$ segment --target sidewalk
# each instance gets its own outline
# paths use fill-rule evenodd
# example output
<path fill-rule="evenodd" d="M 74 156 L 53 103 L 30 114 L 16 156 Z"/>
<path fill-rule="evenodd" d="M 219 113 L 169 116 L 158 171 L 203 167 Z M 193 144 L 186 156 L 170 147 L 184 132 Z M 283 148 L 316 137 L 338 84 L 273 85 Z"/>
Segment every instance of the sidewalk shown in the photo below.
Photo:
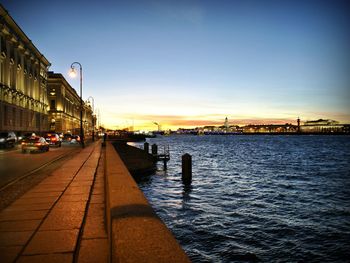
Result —
<path fill-rule="evenodd" d="M 13 262 L 108 262 L 108 253 L 109 247 L 107 236 L 105 218 L 104 156 L 101 152 L 101 143 L 97 142 L 82 150 L 79 154 L 62 166 L 0 213 L 0 259 L 1 263 Z"/>

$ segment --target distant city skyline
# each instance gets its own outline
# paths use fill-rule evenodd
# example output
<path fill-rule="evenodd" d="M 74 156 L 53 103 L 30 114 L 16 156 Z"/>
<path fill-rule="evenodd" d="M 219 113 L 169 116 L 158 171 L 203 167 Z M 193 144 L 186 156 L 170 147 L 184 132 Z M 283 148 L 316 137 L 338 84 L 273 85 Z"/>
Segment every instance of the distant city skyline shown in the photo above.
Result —
<path fill-rule="evenodd" d="M 95 107 L 99 109 L 104 126 L 114 129 L 133 126 L 137 129 L 156 129 L 154 122 L 160 123 L 162 127 L 171 129 L 223 124 L 226 116 L 231 124 L 240 125 L 252 123 L 272 124 L 295 123 L 298 116 L 303 121 L 315 119 L 331 119 L 350 124 L 350 77 L 348 73 L 350 62 L 348 48 L 350 44 L 350 8 L 347 1 L 210 1 L 170 1 L 166 0 L 134 1 L 101 1 L 92 3 L 83 1 L 61 1 L 51 3 L 40 1 L 2 1 L 3 5 L 33 43 L 52 64 L 48 70 L 63 74 L 72 87 L 78 90 L 80 82 L 67 76 L 72 61 L 79 61 L 83 67 L 83 98 L 94 97 Z"/>

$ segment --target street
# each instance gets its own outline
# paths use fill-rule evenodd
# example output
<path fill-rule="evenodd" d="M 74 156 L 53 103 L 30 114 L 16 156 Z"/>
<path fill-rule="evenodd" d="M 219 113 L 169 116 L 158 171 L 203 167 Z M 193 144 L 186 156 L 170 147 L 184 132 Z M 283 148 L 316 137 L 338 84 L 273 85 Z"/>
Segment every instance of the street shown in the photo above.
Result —
<path fill-rule="evenodd" d="M 37 152 L 22 154 L 20 145 L 16 145 L 14 149 L 0 149 L 0 189 L 14 180 L 19 178 L 53 161 L 54 160 L 67 155 L 73 151 L 80 149 L 80 144 L 76 144 L 62 143 L 62 147 L 50 147 L 50 150 L 47 152 Z"/>

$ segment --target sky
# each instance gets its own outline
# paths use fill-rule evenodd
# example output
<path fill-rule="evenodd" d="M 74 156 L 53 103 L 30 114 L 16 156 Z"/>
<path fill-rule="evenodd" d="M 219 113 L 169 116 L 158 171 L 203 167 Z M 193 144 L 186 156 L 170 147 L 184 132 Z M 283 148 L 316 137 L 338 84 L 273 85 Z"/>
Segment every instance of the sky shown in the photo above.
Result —
<path fill-rule="evenodd" d="M 63 74 L 74 89 L 79 90 L 79 78 L 73 80 L 68 74 L 71 63 L 78 60 L 83 66 L 83 99 L 93 96 L 95 109 L 101 117 L 101 123 L 112 129 L 120 129 L 134 125 L 135 129 L 156 130 L 155 122 L 160 123 L 163 129 L 209 125 L 222 125 L 226 116 L 231 124 L 241 125 L 252 123 L 295 123 L 298 116 L 303 121 L 323 118 L 337 120 L 343 123 L 350 123 L 350 51 L 350 5 L 348 1 L 300 0 L 289 1 L 285 0 L 233 0 L 209 1 L 201 0 L 85 1 L 48 1 L 0 0 L 3 5 L 21 28 L 52 65 L 49 70 Z"/>

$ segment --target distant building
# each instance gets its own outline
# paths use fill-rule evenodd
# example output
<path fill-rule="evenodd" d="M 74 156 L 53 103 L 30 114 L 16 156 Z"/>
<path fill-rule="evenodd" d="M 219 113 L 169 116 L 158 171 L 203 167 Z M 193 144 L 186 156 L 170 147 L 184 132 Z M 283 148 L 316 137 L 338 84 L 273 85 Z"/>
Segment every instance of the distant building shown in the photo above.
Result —
<path fill-rule="evenodd" d="M 281 125 L 277 124 L 259 125 L 247 125 L 242 127 L 243 132 L 246 133 L 292 133 L 297 132 L 298 127 L 295 125 L 286 123 L 286 124 Z"/>
<path fill-rule="evenodd" d="M 301 132 L 308 133 L 306 132 L 317 133 L 321 133 L 340 132 L 345 132 L 345 127 L 346 125 L 341 124 L 337 121 L 326 119 L 327 120 L 321 119 L 317 120 L 313 120 L 304 122 L 304 124 L 300 126 Z"/>
<path fill-rule="evenodd" d="M 210 135 L 251 134 L 280 134 L 321 133 L 329 133 L 350 134 L 350 124 L 339 124 L 339 122 L 332 120 L 325 120 L 321 119 L 313 121 L 306 121 L 304 125 L 300 125 L 300 118 L 297 119 L 297 125 L 289 123 L 283 124 L 251 124 L 241 127 L 232 125 L 228 126 L 228 122 L 226 117 L 224 125 L 220 126 L 207 126 L 199 127 L 192 129 L 178 129 L 177 133 L 182 134 L 203 134 Z"/>
<path fill-rule="evenodd" d="M 224 124 L 225 132 L 228 132 L 229 130 L 228 118 L 226 116 Z"/>
<path fill-rule="evenodd" d="M 49 110 L 50 130 L 52 131 L 65 133 L 78 134 L 80 133 L 80 97 L 77 93 L 60 73 L 48 72 L 48 90 Z M 92 126 L 94 116 L 90 105 L 83 102 L 83 125 L 85 136 L 91 135 L 93 124 Z M 94 124 L 96 121 L 94 118 Z"/>
<path fill-rule="evenodd" d="M 31 132 L 38 132 L 47 131 L 48 127 L 48 110 L 47 87 L 47 72 L 50 62 L 45 58 L 21 29 L 0 3 L 0 131 Z"/>

